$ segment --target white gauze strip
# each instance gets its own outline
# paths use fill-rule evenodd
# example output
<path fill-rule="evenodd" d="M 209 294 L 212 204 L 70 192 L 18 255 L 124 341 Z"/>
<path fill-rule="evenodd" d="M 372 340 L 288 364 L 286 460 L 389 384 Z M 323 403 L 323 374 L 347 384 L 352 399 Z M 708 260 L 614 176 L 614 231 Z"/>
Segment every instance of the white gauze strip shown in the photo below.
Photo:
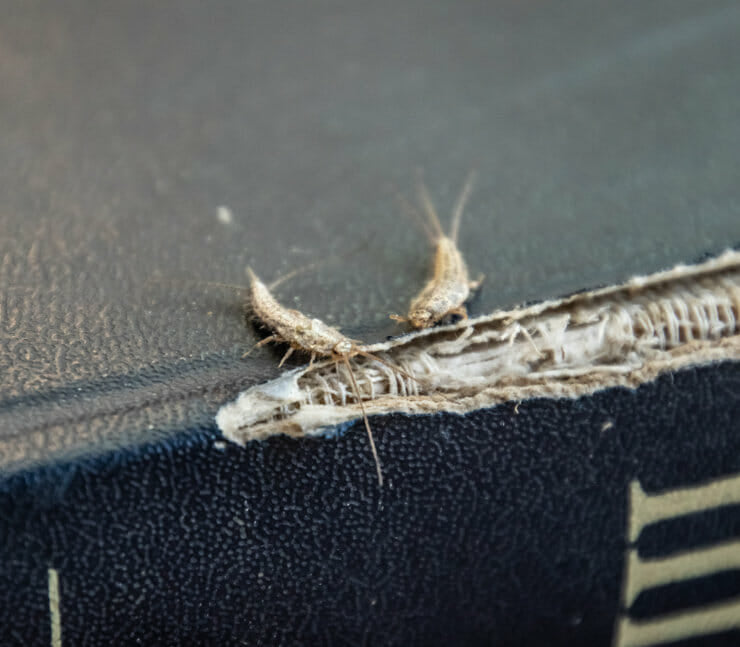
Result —
<path fill-rule="evenodd" d="M 508 311 L 500 311 L 472 320 L 410 334 L 372 347 L 371 351 L 416 379 L 410 379 L 386 366 L 366 358 L 355 357 L 351 363 L 368 415 L 398 412 L 411 413 L 466 412 L 507 401 L 538 397 L 577 397 L 612 385 L 634 387 L 665 372 L 696 364 L 740 358 L 740 252 L 729 251 L 716 258 L 695 266 L 682 266 L 614 286 Z M 225 437 L 239 443 L 280 434 L 298 436 L 319 434 L 336 425 L 362 416 L 344 365 L 328 359 L 286 373 L 278 379 L 251 388 L 219 410 L 216 420 Z"/>

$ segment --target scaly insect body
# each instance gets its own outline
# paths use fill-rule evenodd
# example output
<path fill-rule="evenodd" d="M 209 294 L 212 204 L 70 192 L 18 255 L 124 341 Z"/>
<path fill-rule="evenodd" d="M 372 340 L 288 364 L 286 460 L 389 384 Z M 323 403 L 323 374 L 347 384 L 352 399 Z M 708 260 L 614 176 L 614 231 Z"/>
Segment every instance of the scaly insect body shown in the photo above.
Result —
<path fill-rule="evenodd" d="M 266 285 L 249 269 L 251 306 L 255 314 L 273 333 L 255 345 L 259 347 L 271 342 L 286 343 L 291 346 L 281 361 L 280 366 L 296 350 L 311 353 L 311 364 L 317 356 L 331 358 L 338 362 L 342 362 L 348 371 L 353 390 L 360 407 L 376 466 L 379 483 L 383 484 L 382 471 L 374 440 L 357 382 L 349 361 L 354 356 L 359 355 L 378 362 L 408 378 L 419 381 L 399 368 L 388 363 L 370 352 L 359 342 L 346 337 L 338 330 L 315 318 L 311 318 L 296 310 L 285 308 L 275 299 Z"/>
<path fill-rule="evenodd" d="M 467 312 L 464 303 L 468 300 L 471 291 L 479 286 L 480 281 L 470 281 L 466 264 L 455 243 L 448 236 L 441 236 L 436 243 L 433 276 L 418 295 L 412 300 L 409 309 L 408 320 L 414 328 L 424 328 L 429 327 L 448 316 L 456 314 L 466 318 Z"/>
<path fill-rule="evenodd" d="M 311 353 L 313 357 L 318 356 L 346 356 L 359 346 L 358 342 L 349 339 L 338 330 L 315 318 L 311 318 L 296 310 L 286 308 L 278 303 L 266 285 L 248 268 L 250 283 L 250 302 L 255 314 L 274 334 L 260 341 L 258 346 L 274 341 L 288 343 L 291 347 L 281 362 L 281 366 L 295 349 Z"/>
<path fill-rule="evenodd" d="M 275 299 L 270 290 L 292 276 L 317 264 L 312 264 L 301 269 L 290 272 L 267 286 L 256 275 L 251 268 L 246 268 L 250 281 L 249 288 L 250 306 L 255 316 L 268 328 L 272 331 L 270 335 L 253 346 L 252 350 L 272 342 L 285 343 L 290 346 L 280 362 L 281 367 L 295 350 L 310 353 L 311 365 L 317 357 L 327 357 L 344 364 L 348 372 L 354 393 L 360 407 L 376 466 L 379 483 L 383 484 L 382 470 L 374 440 L 357 382 L 350 364 L 350 359 L 359 355 L 380 363 L 405 377 L 418 382 L 419 380 L 370 352 L 361 342 L 348 338 L 337 329 L 330 326 L 318 319 L 309 317 L 297 310 L 285 308 Z M 197 283 L 206 284 L 242 291 L 244 287 L 225 283 L 208 281 L 197 281 Z M 251 349 L 244 356 L 250 355 Z"/>

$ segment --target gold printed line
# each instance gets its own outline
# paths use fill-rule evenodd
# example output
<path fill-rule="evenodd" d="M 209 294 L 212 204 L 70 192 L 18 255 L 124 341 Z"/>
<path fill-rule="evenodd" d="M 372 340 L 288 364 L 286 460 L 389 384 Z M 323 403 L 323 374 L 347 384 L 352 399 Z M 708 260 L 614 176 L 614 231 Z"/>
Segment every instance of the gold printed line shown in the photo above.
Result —
<path fill-rule="evenodd" d="M 740 475 L 715 480 L 703 486 L 676 489 L 663 493 L 652 495 L 646 494 L 637 480 L 632 481 L 630 488 L 630 519 L 629 542 L 635 543 L 644 527 L 662 520 L 686 515 L 725 505 L 740 504 Z"/>
<path fill-rule="evenodd" d="M 740 569 L 740 540 L 735 540 L 707 548 L 688 551 L 664 558 L 641 560 L 636 549 L 630 550 L 628 557 L 628 569 L 629 577 L 625 591 L 624 606 L 628 609 L 643 590 L 679 581 L 687 580 L 730 569 Z"/>
<path fill-rule="evenodd" d="M 619 624 L 614 647 L 643 647 L 671 642 L 694 636 L 705 635 L 740 628 L 740 597 L 729 601 L 704 607 L 697 610 L 679 612 L 648 621 L 635 621 L 624 615 Z"/>
<path fill-rule="evenodd" d="M 51 625 L 51 647 L 62 647 L 61 630 L 60 599 L 59 588 L 59 580 L 57 570 L 53 568 L 48 568 L 48 592 L 50 613 Z"/>

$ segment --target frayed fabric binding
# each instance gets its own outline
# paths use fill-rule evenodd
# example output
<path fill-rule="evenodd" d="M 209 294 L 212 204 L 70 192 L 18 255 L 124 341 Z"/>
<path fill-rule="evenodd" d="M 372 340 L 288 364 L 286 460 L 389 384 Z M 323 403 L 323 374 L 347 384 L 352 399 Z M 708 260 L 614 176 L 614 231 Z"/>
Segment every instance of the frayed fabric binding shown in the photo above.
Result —
<path fill-rule="evenodd" d="M 623 284 L 485 316 L 452 325 L 429 329 L 367 348 L 402 369 L 414 380 L 364 357 L 352 363 L 367 415 L 397 412 L 419 414 L 447 411 L 461 414 L 507 401 L 519 401 L 534 397 L 576 397 L 614 386 L 635 387 L 668 371 L 711 362 L 740 359 L 740 251 L 728 251 L 718 257 L 694 266 L 682 265 L 661 273 L 635 278 Z M 337 425 L 362 417 L 346 368 L 328 360 L 285 373 L 282 377 L 243 392 L 235 401 L 222 406 L 215 418 L 225 437 L 240 444 L 274 435 L 313 436 L 330 432 Z"/>

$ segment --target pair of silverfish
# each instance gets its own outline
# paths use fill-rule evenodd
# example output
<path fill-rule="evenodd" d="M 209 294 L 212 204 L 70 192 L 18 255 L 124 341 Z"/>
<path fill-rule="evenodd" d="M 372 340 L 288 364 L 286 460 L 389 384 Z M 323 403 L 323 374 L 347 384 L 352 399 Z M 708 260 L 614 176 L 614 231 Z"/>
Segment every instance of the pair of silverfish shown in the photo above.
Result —
<path fill-rule="evenodd" d="M 453 209 L 449 236 L 443 233 L 438 216 L 426 187 L 419 181 L 418 191 L 422 212 L 405 202 L 405 207 L 419 220 L 435 248 L 433 275 L 421 291 L 411 302 L 407 318 L 391 315 L 395 320 L 409 323 L 415 329 L 428 328 L 453 315 L 467 319 L 465 304 L 472 290 L 476 290 L 482 282 L 483 276 L 474 281 L 470 280 L 467 266 L 457 246 L 460 219 L 475 178 L 470 174 Z M 270 335 L 256 344 L 254 348 L 263 346 L 271 342 L 288 344 L 289 348 L 280 363 L 280 367 L 295 350 L 310 354 L 311 365 L 316 357 L 326 357 L 343 363 L 348 371 L 354 393 L 360 407 L 377 471 L 379 485 L 383 484 L 382 469 L 361 394 L 349 360 L 358 355 L 378 362 L 414 381 L 419 381 L 404 371 L 368 351 L 367 345 L 343 335 L 339 330 L 296 310 L 284 307 L 275 298 L 267 285 L 260 280 L 251 268 L 247 268 L 249 279 L 250 304 L 255 316 L 271 331 Z"/>

